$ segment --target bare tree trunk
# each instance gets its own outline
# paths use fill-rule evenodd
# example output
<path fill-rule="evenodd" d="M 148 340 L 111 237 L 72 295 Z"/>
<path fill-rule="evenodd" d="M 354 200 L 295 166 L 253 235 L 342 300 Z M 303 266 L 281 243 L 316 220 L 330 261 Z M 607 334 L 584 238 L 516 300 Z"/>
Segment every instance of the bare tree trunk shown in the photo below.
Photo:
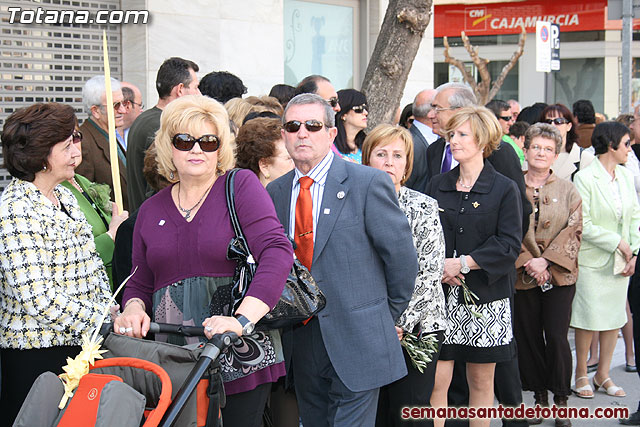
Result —
<path fill-rule="evenodd" d="M 430 22 L 432 0 L 390 0 L 386 12 L 376 44 L 365 74 L 362 90 L 366 97 L 371 109 L 368 119 L 370 129 L 381 123 L 391 123 L 400 102 L 412 64 L 416 55 L 425 30 Z"/>

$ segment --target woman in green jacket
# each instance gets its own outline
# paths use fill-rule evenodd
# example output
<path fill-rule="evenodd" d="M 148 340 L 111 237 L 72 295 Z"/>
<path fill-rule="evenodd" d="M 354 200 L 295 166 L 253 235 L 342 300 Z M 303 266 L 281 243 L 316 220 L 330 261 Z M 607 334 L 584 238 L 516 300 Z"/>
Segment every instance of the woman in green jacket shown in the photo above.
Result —
<path fill-rule="evenodd" d="M 102 260 L 106 270 L 112 290 L 114 286 L 112 276 L 112 261 L 114 249 L 114 240 L 119 225 L 129 216 L 127 211 L 113 215 L 113 211 L 118 209 L 116 204 L 110 201 L 110 187 L 105 184 L 93 183 L 81 175 L 76 174 L 73 178 L 60 184 L 69 189 L 75 197 L 82 212 L 91 226 L 97 252 Z M 80 135 L 80 139 L 74 139 L 74 143 L 81 149 L 82 133 L 77 131 Z M 76 168 L 82 161 L 82 155 L 76 161 Z"/>

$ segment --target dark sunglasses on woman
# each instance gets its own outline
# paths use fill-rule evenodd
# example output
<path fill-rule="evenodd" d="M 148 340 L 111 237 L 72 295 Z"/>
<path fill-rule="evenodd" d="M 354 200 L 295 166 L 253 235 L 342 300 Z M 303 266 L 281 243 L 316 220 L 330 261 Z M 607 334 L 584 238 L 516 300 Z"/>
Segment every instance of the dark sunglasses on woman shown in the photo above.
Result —
<path fill-rule="evenodd" d="M 298 132 L 301 126 L 304 125 L 308 132 L 317 132 L 321 130 L 325 126 L 322 122 L 315 120 L 308 120 L 304 122 L 296 121 L 298 120 L 294 120 L 284 123 L 283 127 L 285 131 L 290 133 L 294 133 Z"/>
<path fill-rule="evenodd" d="M 210 134 L 201 136 L 200 138 L 196 138 L 186 133 L 175 134 L 172 139 L 172 143 L 175 148 L 180 151 L 188 151 L 192 150 L 196 142 L 198 143 L 202 151 L 207 152 L 215 152 L 220 147 L 220 139 L 215 135 Z"/>
<path fill-rule="evenodd" d="M 76 144 L 82 142 L 83 137 L 82 133 L 78 130 L 74 130 L 71 136 L 72 138 L 73 143 Z"/>
<path fill-rule="evenodd" d="M 362 114 L 365 110 L 366 111 L 368 112 L 368 108 L 367 104 L 361 104 L 363 105 L 353 106 L 352 109 L 353 111 L 358 114 Z"/>
<path fill-rule="evenodd" d="M 551 119 L 547 119 L 546 118 L 545 123 L 549 124 L 560 125 L 569 123 L 569 122 L 566 118 L 562 117 L 558 117 L 556 118 Z"/>

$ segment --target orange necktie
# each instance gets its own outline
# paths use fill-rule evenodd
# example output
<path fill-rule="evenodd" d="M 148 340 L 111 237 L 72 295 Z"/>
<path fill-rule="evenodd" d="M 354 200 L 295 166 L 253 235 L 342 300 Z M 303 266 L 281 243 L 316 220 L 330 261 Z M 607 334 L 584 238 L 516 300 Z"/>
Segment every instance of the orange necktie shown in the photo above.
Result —
<path fill-rule="evenodd" d="M 310 188 L 313 183 L 313 179 L 307 176 L 299 178 L 300 190 L 296 203 L 295 216 L 295 223 L 294 240 L 297 246 L 295 253 L 300 262 L 310 270 L 313 257 L 313 216 L 312 209 L 313 205 Z"/>

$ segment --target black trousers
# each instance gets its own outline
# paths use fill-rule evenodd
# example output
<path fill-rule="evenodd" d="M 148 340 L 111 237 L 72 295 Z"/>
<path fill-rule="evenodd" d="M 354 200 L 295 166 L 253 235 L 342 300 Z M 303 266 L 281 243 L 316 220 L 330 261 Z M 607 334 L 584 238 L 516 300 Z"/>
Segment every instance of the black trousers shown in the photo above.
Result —
<path fill-rule="evenodd" d="M 236 394 L 226 396 L 226 405 L 222 410 L 222 418 L 224 426 L 262 427 L 262 420 L 267 400 L 273 383 L 266 383 L 258 386 L 252 390 Z"/>
<path fill-rule="evenodd" d="M 439 344 L 437 352 L 422 374 L 414 367 L 408 354 L 403 347 L 403 353 L 408 371 L 408 375 L 388 385 L 381 387 L 378 402 L 376 421 L 376 427 L 400 427 L 408 425 L 429 427 L 433 425 L 433 420 L 418 420 L 410 421 L 401 419 L 401 407 L 430 406 L 430 398 L 434 386 L 436 366 L 444 336 L 444 331 L 439 331 L 435 333 Z"/>
<path fill-rule="evenodd" d="M 11 426 L 15 419 L 33 383 L 40 374 L 49 371 L 60 375 L 68 357 L 73 358 L 79 354 L 82 349 L 78 346 L 58 346 L 49 348 L 22 350 L 12 349 L 0 349 L 1 359 L 1 367 L 2 395 L 0 399 L 0 426 Z"/>
<path fill-rule="evenodd" d="M 518 347 L 518 359 L 523 390 L 534 391 L 544 391 L 548 390 L 559 396 L 567 396 L 571 394 L 570 386 L 572 366 L 572 356 L 570 346 L 567 338 L 570 320 L 571 305 L 575 294 L 575 285 L 570 286 L 556 286 L 543 293 L 539 287 L 529 290 L 517 290 L 515 298 L 514 332 Z"/>

